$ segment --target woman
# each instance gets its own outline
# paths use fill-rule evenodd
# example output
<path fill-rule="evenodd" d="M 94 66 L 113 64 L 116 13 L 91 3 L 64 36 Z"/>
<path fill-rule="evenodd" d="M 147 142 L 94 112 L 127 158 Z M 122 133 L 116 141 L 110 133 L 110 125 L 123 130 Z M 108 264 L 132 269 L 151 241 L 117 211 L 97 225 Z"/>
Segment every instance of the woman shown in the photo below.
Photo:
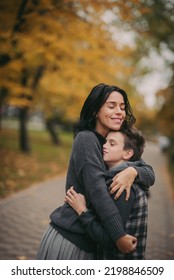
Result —
<path fill-rule="evenodd" d="M 108 231 L 111 237 L 121 252 L 126 253 L 133 251 L 136 246 L 136 238 L 127 234 L 124 230 L 120 214 L 107 190 L 105 179 L 105 165 L 102 156 L 102 147 L 105 142 L 105 138 L 110 130 L 118 130 L 122 127 L 126 128 L 132 126 L 135 122 L 126 92 L 118 87 L 103 84 L 99 84 L 93 88 L 86 100 L 82 108 L 79 120 L 74 128 L 74 133 L 75 137 L 69 164 L 66 183 L 66 192 L 71 186 L 75 186 L 76 191 L 85 195 L 88 207 L 94 210 L 104 226 Z M 89 236 L 81 225 L 75 212 L 66 202 L 64 205 L 58 208 L 50 215 L 51 223 L 43 238 L 38 252 L 37 259 L 94 259 L 96 251 L 96 244 Z M 112 184 L 114 190 L 121 187 L 122 191 L 125 188 L 130 189 L 135 177 L 139 176 L 139 179 L 146 184 L 145 187 L 147 188 L 154 183 L 154 174 L 152 168 L 141 161 L 139 167 L 129 167 L 116 176 L 116 187 Z"/>

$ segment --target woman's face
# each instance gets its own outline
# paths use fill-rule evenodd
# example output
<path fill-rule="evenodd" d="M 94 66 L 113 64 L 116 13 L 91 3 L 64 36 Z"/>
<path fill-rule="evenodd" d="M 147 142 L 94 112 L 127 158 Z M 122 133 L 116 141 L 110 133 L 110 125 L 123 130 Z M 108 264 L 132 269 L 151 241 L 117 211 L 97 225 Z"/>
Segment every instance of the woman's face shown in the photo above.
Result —
<path fill-rule="evenodd" d="M 104 104 L 100 109 L 97 114 L 96 119 L 96 131 L 105 137 L 111 129 L 116 131 L 119 130 L 126 116 L 124 99 L 123 97 L 119 92 L 113 91 L 109 96 L 105 103 Z"/>

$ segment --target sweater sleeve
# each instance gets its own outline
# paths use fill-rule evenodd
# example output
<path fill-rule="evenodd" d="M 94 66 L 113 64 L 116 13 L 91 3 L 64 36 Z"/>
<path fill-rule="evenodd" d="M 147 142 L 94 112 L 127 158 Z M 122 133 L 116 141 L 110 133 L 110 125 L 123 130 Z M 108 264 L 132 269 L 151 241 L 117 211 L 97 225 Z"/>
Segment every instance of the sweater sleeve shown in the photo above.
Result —
<path fill-rule="evenodd" d="M 146 164 L 144 160 L 141 159 L 140 161 L 134 162 L 133 167 L 137 170 L 138 174 L 136 181 L 143 189 L 147 191 L 150 187 L 151 186 L 154 184 L 155 180 L 155 174 L 152 167 L 150 165 Z M 131 161 L 130 164 L 131 166 Z"/>
<path fill-rule="evenodd" d="M 96 137 L 87 132 L 86 134 L 77 135 L 76 144 L 77 150 L 75 154 L 75 160 L 76 164 L 74 165 L 78 174 L 78 178 L 82 180 L 81 184 L 83 185 L 85 195 L 87 199 L 87 203 L 92 207 L 101 221 L 103 225 L 108 231 L 111 237 L 114 242 L 118 239 L 126 234 L 126 233 L 123 227 L 123 223 L 117 207 L 116 206 L 107 189 L 105 178 L 105 174 L 104 163 L 102 157 L 102 153 L 100 145 Z"/>
<path fill-rule="evenodd" d="M 85 230 L 91 237 L 93 240 L 101 246 L 107 249 L 109 248 L 113 248 L 115 245 L 111 238 L 106 229 L 101 223 L 92 210 L 88 210 L 87 212 L 83 213 L 79 216 L 79 219 Z M 119 199 L 115 201 L 115 205 L 118 209 L 123 221 L 124 228 L 128 219 L 132 208 L 134 204 L 134 200 L 135 198 L 134 193 L 132 190 L 128 201 L 125 200 L 125 192 L 123 192 Z"/>

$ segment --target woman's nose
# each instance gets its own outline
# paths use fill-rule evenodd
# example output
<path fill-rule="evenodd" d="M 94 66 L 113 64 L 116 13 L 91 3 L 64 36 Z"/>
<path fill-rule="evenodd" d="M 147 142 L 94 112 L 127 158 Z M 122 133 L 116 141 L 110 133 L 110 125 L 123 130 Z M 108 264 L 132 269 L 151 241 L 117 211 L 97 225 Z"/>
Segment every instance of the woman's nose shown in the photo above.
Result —
<path fill-rule="evenodd" d="M 115 112 L 118 113 L 122 113 L 122 111 L 119 105 L 118 104 L 115 108 Z"/>

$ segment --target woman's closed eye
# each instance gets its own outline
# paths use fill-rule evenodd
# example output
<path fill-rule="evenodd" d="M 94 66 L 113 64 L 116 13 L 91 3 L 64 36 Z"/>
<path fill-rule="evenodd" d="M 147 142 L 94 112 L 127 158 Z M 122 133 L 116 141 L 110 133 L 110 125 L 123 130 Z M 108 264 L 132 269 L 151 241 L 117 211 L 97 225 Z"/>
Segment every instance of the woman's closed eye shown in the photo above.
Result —
<path fill-rule="evenodd" d="M 125 104 L 124 106 L 120 106 L 120 109 L 123 111 L 125 111 Z"/>
<path fill-rule="evenodd" d="M 108 108 L 110 109 L 114 109 L 116 107 L 113 105 L 109 105 Z"/>

